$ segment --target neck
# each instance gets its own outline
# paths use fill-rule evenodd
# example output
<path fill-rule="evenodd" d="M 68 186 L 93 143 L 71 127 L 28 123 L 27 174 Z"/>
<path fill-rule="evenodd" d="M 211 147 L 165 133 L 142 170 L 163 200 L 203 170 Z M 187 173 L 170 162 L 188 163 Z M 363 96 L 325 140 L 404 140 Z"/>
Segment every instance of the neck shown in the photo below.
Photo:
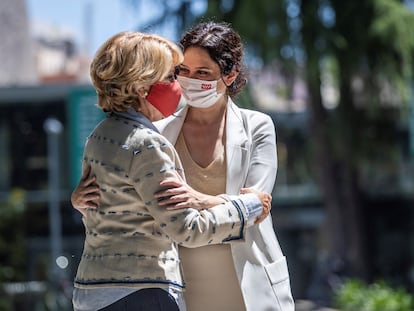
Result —
<path fill-rule="evenodd" d="M 189 107 L 187 115 L 187 121 L 189 121 L 201 124 L 212 124 L 217 122 L 221 122 L 222 119 L 225 114 L 227 109 L 227 104 L 228 102 L 227 97 L 220 100 L 212 106 L 208 108 L 201 108 Z"/>

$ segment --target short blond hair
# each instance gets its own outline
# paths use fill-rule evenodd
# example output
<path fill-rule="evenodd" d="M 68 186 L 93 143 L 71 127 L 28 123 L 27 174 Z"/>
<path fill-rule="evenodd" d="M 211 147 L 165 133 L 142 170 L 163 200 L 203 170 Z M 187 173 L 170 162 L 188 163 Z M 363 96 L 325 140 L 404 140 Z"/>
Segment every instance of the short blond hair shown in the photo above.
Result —
<path fill-rule="evenodd" d="M 105 111 L 124 111 L 131 107 L 137 107 L 141 100 L 138 94 L 138 90 L 144 89 L 161 80 L 168 76 L 171 71 L 172 67 L 178 66 L 183 60 L 183 55 L 178 46 L 166 39 L 157 35 L 137 32 L 121 32 L 109 38 L 98 50 L 95 55 L 90 67 L 90 75 L 94 86 L 98 95 L 98 106 Z"/>

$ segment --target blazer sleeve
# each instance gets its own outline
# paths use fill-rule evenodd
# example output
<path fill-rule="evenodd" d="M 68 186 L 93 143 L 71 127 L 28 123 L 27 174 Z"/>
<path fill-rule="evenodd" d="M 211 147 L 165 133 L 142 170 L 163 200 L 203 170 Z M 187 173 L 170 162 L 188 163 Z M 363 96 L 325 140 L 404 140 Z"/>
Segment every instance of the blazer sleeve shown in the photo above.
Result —
<path fill-rule="evenodd" d="M 187 247 L 197 247 L 209 244 L 216 244 L 236 240 L 244 240 L 246 228 L 246 221 L 247 217 L 242 196 L 225 203 L 206 210 L 200 211 L 192 208 L 170 211 L 163 207 L 158 206 L 157 201 L 154 197 L 154 193 L 161 190 L 160 181 L 165 178 L 173 176 L 175 170 L 182 174 L 181 164 L 178 155 L 172 145 L 163 137 L 160 136 L 155 139 L 154 138 L 146 139 L 143 145 L 139 149 L 140 151 L 132 158 L 129 173 L 133 180 L 137 181 L 134 186 L 137 193 L 140 198 L 144 203 L 148 212 L 155 220 L 162 230 L 178 243 Z M 257 199 L 259 206 L 261 201 Z"/>
<path fill-rule="evenodd" d="M 254 111 L 250 111 L 250 113 L 246 114 L 244 120 L 246 130 L 250 140 L 250 158 L 248 171 L 244 187 L 251 187 L 261 191 L 272 192 L 276 178 L 277 170 L 277 153 L 275 127 L 271 118 L 267 115 L 263 113 Z"/>

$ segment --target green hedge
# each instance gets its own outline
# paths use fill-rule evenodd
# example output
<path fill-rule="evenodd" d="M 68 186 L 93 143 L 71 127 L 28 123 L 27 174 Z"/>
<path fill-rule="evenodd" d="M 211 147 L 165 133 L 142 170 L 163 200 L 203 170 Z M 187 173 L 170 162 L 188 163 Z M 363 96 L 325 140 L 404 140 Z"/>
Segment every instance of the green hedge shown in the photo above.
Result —
<path fill-rule="evenodd" d="M 347 281 L 335 292 L 334 299 L 334 303 L 335 307 L 342 311 L 414 311 L 414 297 L 405 290 L 401 288 L 393 288 L 384 282 L 380 281 L 368 285 L 359 280 L 352 279 Z"/>

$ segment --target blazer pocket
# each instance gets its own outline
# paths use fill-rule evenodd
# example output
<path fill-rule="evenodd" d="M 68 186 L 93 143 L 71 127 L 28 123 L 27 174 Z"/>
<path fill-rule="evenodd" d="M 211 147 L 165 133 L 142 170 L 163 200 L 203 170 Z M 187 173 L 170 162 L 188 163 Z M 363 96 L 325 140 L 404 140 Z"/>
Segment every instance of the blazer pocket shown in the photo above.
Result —
<path fill-rule="evenodd" d="M 286 258 L 284 256 L 277 261 L 265 266 L 265 270 L 272 285 L 276 284 L 283 281 L 287 279 L 289 279 L 289 275 L 288 271 Z"/>
<path fill-rule="evenodd" d="M 273 292 L 277 300 L 279 307 L 280 308 L 276 310 L 290 311 L 294 311 L 294 304 L 290 286 L 290 281 L 286 258 L 283 257 L 277 261 L 270 264 L 264 267 L 267 275 L 269 279 Z"/>

